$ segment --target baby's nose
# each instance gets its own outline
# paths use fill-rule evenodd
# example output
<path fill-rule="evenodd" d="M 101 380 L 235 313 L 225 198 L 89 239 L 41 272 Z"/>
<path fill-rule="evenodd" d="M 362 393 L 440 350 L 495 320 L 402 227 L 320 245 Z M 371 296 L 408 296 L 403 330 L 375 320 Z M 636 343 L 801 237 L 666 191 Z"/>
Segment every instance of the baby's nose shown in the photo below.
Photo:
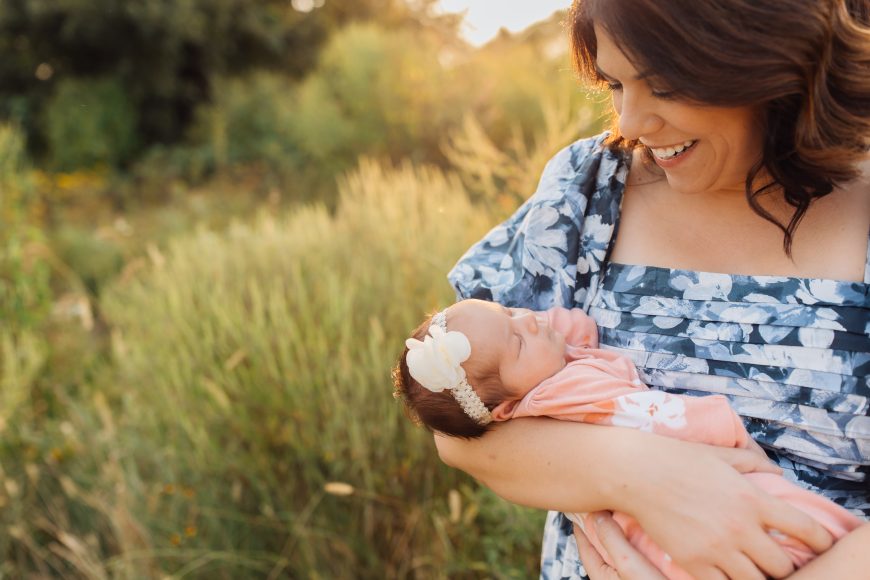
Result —
<path fill-rule="evenodd" d="M 525 322 L 531 334 L 537 334 L 539 328 L 540 322 L 537 317 L 533 312 L 529 312 L 529 313 L 525 315 Z"/>

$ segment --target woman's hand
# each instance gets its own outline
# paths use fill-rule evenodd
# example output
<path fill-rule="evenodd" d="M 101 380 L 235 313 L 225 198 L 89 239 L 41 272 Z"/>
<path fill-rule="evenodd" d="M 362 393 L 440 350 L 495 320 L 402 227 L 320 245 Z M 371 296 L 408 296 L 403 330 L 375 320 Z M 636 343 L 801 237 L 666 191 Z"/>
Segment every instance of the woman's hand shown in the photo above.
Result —
<path fill-rule="evenodd" d="M 749 450 L 719 448 L 698 444 L 662 439 L 650 443 L 655 447 L 637 453 L 632 471 L 641 474 L 634 480 L 627 480 L 614 497 L 614 506 L 636 518 L 645 532 L 683 568 L 697 580 L 733 578 L 748 579 L 763 578 L 765 574 L 777 578 L 787 577 L 794 569 L 789 556 L 766 531 L 773 528 L 803 541 L 819 554 L 830 547 L 833 539 L 820 525 L 807 515 L 786 503 L 765 493 L 741 476 L 739 472 L 764 471 L 778 472 L 772 465 L 762 466 L 759 454 Z"/>
<path fill-rule="evenodd" d="M 747 449 L 754 452 L 764 459 L 769 461 L 767 455 L 761 446 L 754 440 L 750 436 Z"/>
<path fill-rule="evenodd" d="M 440 456 L 448 464 L 466 471 L 508 501 L 537 508 L 568 512 L 591 512 L 608 508 L 633 516 L 652 539 L 697 580 L 758 577 L 760 571 L 776 578 L 786 577 L 793 569 L 789 556 L 766 532 L 774 528 L 803 541 L 817 552 L 827 550 L 832 540 L 823 528 L 803 512 L 758 490 L 739 473 L 761 471 L 780 473 L 779 469 L 759 453 L 744 449 L 724 449 L 616 427 L 588 425 L 544 418 L 512 420 L 500 425 L 484 437 L 471 441 L 435 436 Z"/>
<path fill-rule="evenodd" d="M 614 563 L 613 567 L 609 566 L 575 523 L 574 527 L 574 534 L 580 556 L 590 580 L 666 580 L 666 578 L 639 552 L 629 543 L 621 529 L 608 512 L 598 512 L 592 514 L 596 521 L 596 529 L 599 539 Z"/>

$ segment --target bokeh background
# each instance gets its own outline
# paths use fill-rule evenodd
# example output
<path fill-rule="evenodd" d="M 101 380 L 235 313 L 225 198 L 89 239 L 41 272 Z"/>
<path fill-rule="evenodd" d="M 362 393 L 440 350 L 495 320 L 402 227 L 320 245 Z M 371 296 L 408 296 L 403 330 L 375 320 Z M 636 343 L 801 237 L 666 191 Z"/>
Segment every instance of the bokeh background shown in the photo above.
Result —
<path fill-rule="evenodd" d="M 526 578 L 536 575 L 543 513 L 506 504 L 468 477 L 439 464 L 430 435 L 410 423 L 391 394 L 390 370 L 408 333 L 425 313 L 453 301 L 444 275 L 466 248 L 532 193 L 547 158 L 576 138 L 598 132 L 605 123 L 603 98 L 579 84 L 571 70 L 561 11 L 520 31 L 481 37 L 438 0 L 1 0 L 0 10 L 0 578 Z"/>

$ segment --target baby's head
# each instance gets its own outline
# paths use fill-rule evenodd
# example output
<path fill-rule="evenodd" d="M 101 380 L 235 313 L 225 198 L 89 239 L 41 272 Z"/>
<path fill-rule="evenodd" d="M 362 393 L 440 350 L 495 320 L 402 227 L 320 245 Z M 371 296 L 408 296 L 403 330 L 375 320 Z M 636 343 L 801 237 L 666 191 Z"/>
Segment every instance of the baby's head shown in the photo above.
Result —
<path fill-rule="evenodd" d="M 564 337 L 550 328 L 545 314 L 523 309 L 512 309 L 490 302 L 475 300 L 464 300 L 425 320 L 414 332 L 393 372 L 396 393 L 401 396 L 412 415 L 430 429 L 449 435 L 470 438 L 478 437 L 487 432 L 489 421 L 505 419 L 502 412 L 507 404 L 517 401 L 538 384 L 565 367 Z"/>

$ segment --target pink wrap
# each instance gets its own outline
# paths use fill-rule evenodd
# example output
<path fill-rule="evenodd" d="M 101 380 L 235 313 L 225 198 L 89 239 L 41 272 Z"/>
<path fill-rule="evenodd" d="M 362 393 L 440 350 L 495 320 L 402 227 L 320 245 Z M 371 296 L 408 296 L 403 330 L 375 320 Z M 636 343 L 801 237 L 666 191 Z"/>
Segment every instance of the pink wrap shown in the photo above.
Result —
<path fill-rule="evenodd" d="M 629 427 L 685 440 L 726 447 L 747 448 L 750 436 L 724 396 L 688 397 L 651 390 L 642 383 L 632 361 L 611 351 L 598 348 L 597 328 L 593 320 L 580 309 L 553 308 L 546 313 L 551 328 L 563 334 L 566 340 L 566 367 L 533 389 L 521 400 L 502 403 L 493 410 L 494 420 L 501 421 L 520 417 L 547 416 L 562 420 Z M 812 516 L 837 539 L 862 524 L 861 520 L 836 504 L 772 474 L 754 473 L 745 476 L 765 492 L 784 500 Z M 651 541 L 635 520 L 626 514 L 614 513 L 614 518 L 624 530 L 629 541 L 653 563 L 668 578 L 674 580 L 691 580 L 691 576 L 674 564 L 665 552 Z M 803 543 L 780 534 L 771 534 L 787 550 L 796 566 L 803 566 L 816 555 Z M 585 514 L 573 514 L 571 519 L 579 524 L 590 541 L 608 563 L 613 564 L 597 537 L 594 520 Z"/>

